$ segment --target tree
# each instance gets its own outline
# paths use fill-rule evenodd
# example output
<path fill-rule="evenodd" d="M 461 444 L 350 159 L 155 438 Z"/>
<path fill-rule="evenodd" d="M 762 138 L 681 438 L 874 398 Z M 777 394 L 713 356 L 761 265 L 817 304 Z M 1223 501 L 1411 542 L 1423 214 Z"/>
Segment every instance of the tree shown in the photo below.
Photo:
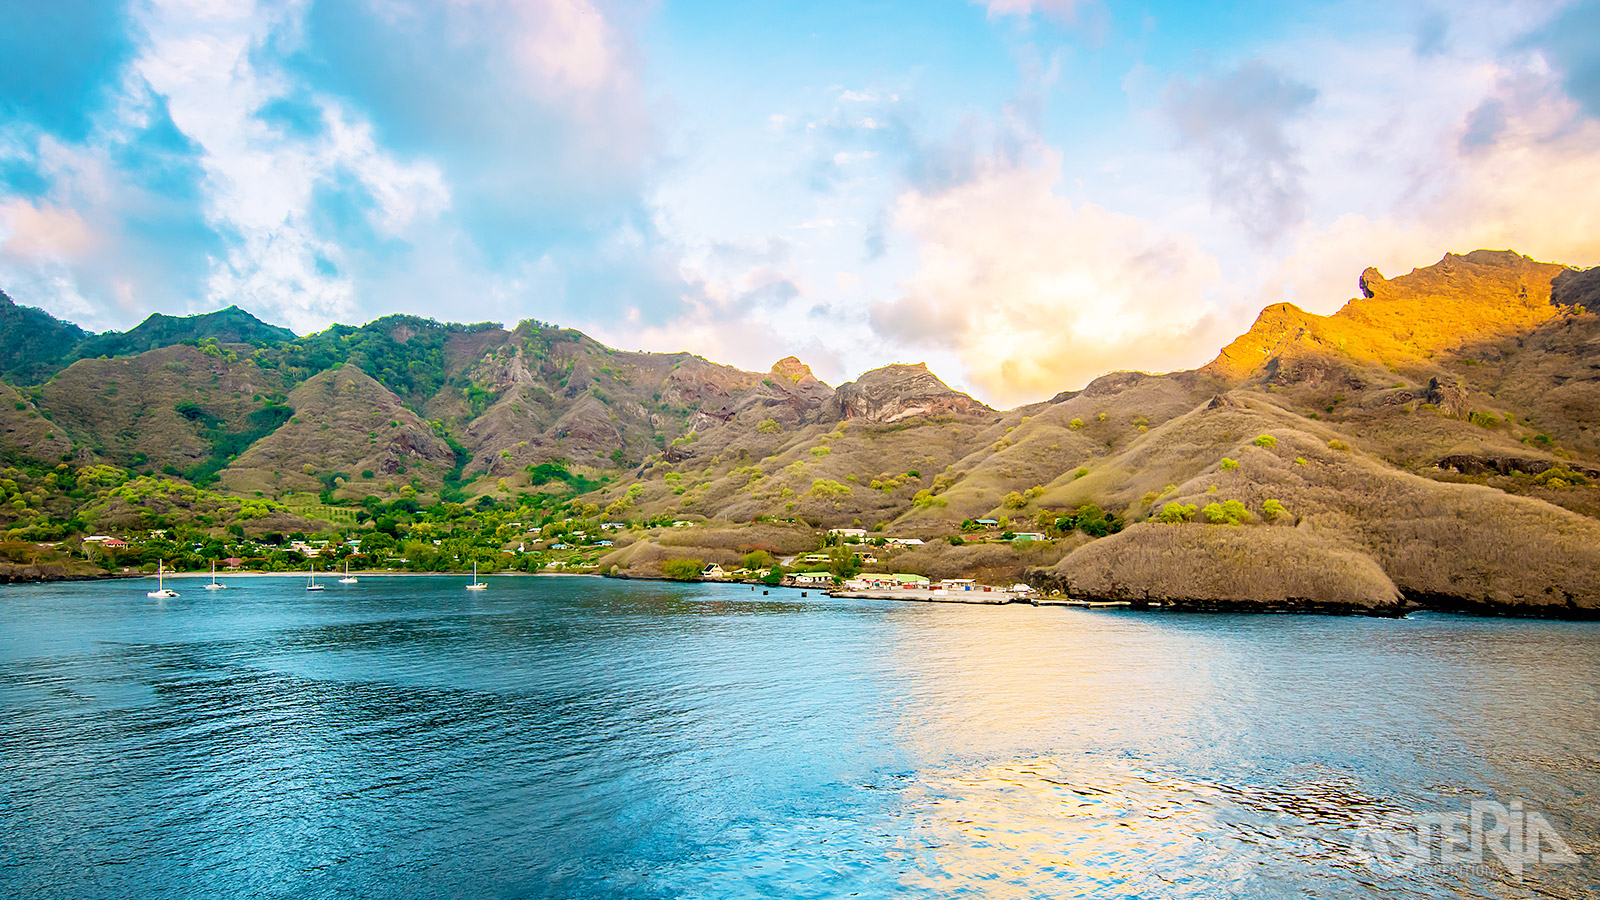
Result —
<path fill-rule="evenodd" d="M 773 563 L 773 559 L 770 553 L 761 549 L 757 549 L 745 554 L 742 563 L 745 568 L 752 570 L 756 570 L 770 567 Z"/>
<path fill-rule="evenodd" d="M 672 580 L 687 581 L 698 579 L 705 566 L 701 559 L 694 558 L 682 558 L 664 561 L 662 565 L 663 575 Z"/>
<path fill-rule="evenodd" d="M 846 580 L 855 576 L 861 570 L 861 563 L 859 557 L 847 547 L 837 546 L 830 554 L 830 561 L 829 570 L 838 580 Z"/>
<path fill-rule="evenodd" d="M 1074 517 L 1076 529 L 1091 537 L 1104 537 L 1119 530 L 1113 517 L 1108 516 L 1098 505 L 1090 503 L 1079 507 Z"/>

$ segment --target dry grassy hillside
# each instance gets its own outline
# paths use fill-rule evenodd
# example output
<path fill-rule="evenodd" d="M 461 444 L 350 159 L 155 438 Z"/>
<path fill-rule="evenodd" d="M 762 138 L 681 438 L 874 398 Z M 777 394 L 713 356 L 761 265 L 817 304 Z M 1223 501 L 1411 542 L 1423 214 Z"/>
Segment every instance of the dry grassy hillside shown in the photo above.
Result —
<path fill-rule="evenodd" d="M 454 465 L 454 451 L 416 414 L 401 404 L 400 399 L 350 363 L 339 369 L 317 375 L 293 390 L 287 402 L 294 412 L 293 418 L 252 446 L 221 474 L 224 487 L 244 494 L 259 491 L 272 497 L 288 491 L 317 491 L 332 486 L 335 496 L 359 498 L 371 494 L 390 494 L 412 485 L 420 485 L 419 491 L 435 492 Z"/>
<path fill-rule="evenodd" d="M 119 465 L 140 468 L 190 470 L 210 459 L 216 446 L 230 435 L 251 435 L 259 429 L 273 396 L 281 392 L 282 382 L 277 373 L 262 370 L 248 355 L 249 347 L 198 347 L 174 345 L 127 357 L 78 360 L 41 387 L 42 404 L 63 427 L 97 457 Z"/>
<path fill-rule="evenodd" d="M 580 515 L 619 519 L 687 518 L 708 523 L 685 534 L 652 534 L 614 551 L 620 562 L 642 572 L 677 554 L 728 563 L 766 522 L 785 519 L 813 537 L 820 527 L 854 525 L 925 538 L 951 536 L 965 520 L 1009 518 L 1014 530 L 1042 531 L 1092 503 L 1131 528 L 1098 541 L 1073 535 L 1049 547 L 933 544 L 883 560 L 933 575 L 984 573 L 1000 579 L 1032 565 L 1041 581 L 1099 595 L 1146 596 L 1200 606 L 1243 599 L 1285 607 L 1389 609 L 1395 594 L 1439 605 L 1581 614 L 1600 606 L 1600 408 L 1600 274 L 1532 260 L 1510 251 L 1475 251 L 1390 279 L 1369 268 L 1360 278 L 1361 294 L 1327 317 L 1277 303 L 1203 369 L 1162 375 L 1120 372 L 1023 408 L 998 412 L 951 388 L 923 365 L 887 365 L 833 389 L 790 356 L 765 373 L 743 372 L 687 353 L 634 353 L 608 348 L 575 331 L 527 321 L 511 332 L 490 323 L 462 327 L 401 315 L 261 347 L 167 346 L 134 356 L 78 361 L 33 393 L 0 389 L 0 449 L 19 457 L 105 461 L 181 474 L 199 484 L 231 459 L 223 484 L 239 494 L 323 491 L 338 499 L 407 494 L 533 506 L 530 492 Z M 1211 505 L 1227 525 L 1201 524 Z M 297 383 L 285 407 L 273 401 Z"/>
<path fill-rule="evenodd" d="M 1328 549 L 1354 551 L 1370 559 L 1409 599 L 1434 605 L 1564 613 L 1600 610 L 1600 522 L 1544 502 L 1478 485 L 1445 483 L 1400 471 L 1355 448 L 1336 431 L 1288 412 L 1258 397 L 1227 396 L 1207 404 L 1149 434 L 1146 440 L 1083 478 L 1058 482 L 1036 501 L 1042 507 L 1093 502 L 1124 511 L 1128 519 L 1161 519 L 1163 515 L 1200 523 L 1214 517 L 1232 522 L 1205 526 L 1241 531 L 1234 543 L 1265 539 L 1287 524 L 1306 532 Z M 1095 568 L 1126 557 L 1086 548 L 1068 557 L 1043 578 L 1080 577 L 1078 584 L 1115 584 L 1125 592 L 1147 587 L 1167 597 L 1183 572 L 1205 573 L 1213 568 L 1206 542 L 1171 543 L 1158 557 L 1167 563 L 1092 575 Z M 1335 556 L 1297 551 L 1274 562 L 1286 584 L 1306 584 L 1320 577 L 1354 578 L 1347 566 L 1291 572 L 1295 567 L 1332 565 Z M 1117 536 L 1116 546 L 1138 541 L 1163 527 L 1190 528 L 1187 524 L 1156 525 Z M 1203 602 L 1210 582 L 1197 577 L 1191 602 Z"/>
<path fill-rule="evenodd" d="M 64 427 L 47 418 L 35 403 L 8 384 L 0 381 L 0 454 L 50 461 L 57 460 L 69 455 L 75 457 L 74 444 Z"/>
<path fill-rule="evenodd" d="M 690 354 L 629 353 L 606 347 L 577 332 L 525 322 L 497 342 L 482 337 L 469 348 L 462 341 L 457 353 L 475 352 L 452 388 L 441 392 L 428 405 L 429 414 L 457 428 L 462 444 L 474 455 L 465 476 L 483 478 L 471 491 L 481 494 L 497 491 L 502 481 L 510 490 L 527 486 L 526 467 L 556 459 L 597 470 L 627 469 L 692 428 L 703 410 L 721 410 L 758 380 L 759 375 L 716 364 Z"/>

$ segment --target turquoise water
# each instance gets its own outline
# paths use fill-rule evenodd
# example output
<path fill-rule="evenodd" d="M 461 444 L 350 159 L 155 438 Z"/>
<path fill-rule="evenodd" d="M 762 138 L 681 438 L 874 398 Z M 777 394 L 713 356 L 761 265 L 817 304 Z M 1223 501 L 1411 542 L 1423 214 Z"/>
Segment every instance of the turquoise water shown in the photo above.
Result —
<path fill-rule="evenodd" d="M 178 600 L 148 600 L 142 581 L 0 588 L 0 896 L 20 898 L 1025 897 L 1591 897 L 1600 881 L 1600 624 L 1422 616 L 1404 619 L 1163 614 L 837 600 L 794 591 L 562 578 L 492 578 L 488 592 L 467 593 L 463 578 L 370 578 L 310 595 L 296 579 L 240 578 L 224 593 L 178 579 Z M 1479 799 L 1536 809 L 1579 858 L 1524 868 L 1429 861 L 1400 872 L 1351 850 L 1366 824 L 1464 808 Z"/>

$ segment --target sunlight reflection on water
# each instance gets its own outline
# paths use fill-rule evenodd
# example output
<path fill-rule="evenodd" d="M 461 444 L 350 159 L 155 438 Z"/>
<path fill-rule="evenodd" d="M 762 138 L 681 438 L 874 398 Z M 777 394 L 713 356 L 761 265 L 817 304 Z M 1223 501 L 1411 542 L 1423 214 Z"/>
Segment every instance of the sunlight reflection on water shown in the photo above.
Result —
<path fill-rule="evenodd" d="M 1400 621 L 1284 616 L 1171 616 L 833 600 L 728 587 L 655 585 L 572 579 L 496 579 L 486 594 L 468 597 L 456 579 L 375 579 L 313 597 L 266 578 L 219 598 L 148 603 L 126 583 L 0 589 L 0 897 L 676 897 L 1281 897 L 1592 896 L 1600 757 L 1600 625 L 1429 617 Z M 1350 851 L 1352 832 L 1366 822 L 1455 808 L 1478 798 L 1524 799 L 1550 816 L 1582 857 L 1576 865 L 1531 869 L 1522 883 L 1500 868 L 1423 867 L 1402 875 L 1372 869 Z"/>

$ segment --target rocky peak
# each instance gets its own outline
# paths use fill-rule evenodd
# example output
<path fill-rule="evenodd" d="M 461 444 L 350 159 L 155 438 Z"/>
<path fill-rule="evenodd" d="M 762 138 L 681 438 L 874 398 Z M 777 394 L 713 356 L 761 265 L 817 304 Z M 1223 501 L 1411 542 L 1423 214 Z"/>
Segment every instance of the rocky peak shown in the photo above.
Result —
<path fill-rule="evenodd" d="M 1387 280 L 1376 267 L 1367 267 L 1362 273 L 1358 281 L 1358 285 L 1362 296 L 1369 299 L 1374 298 L 1377 290 L 1385 284 Z"/>
<path fill-rule="evenodd" d="M 890 423 L 915 416 L 993 414 L 992 409 L 964 393 L 955 391 L 929 371 L 925 363 L 894 364 L 864 373 L 857 381 L 840 385 L 830 403 L 829 412 L 837 419 L 859 419 L 876 423 Z"/>
<path fill-rule="evenodd" d="M 1600 309 L 1600 267 L 1592 267 L 1588 269 L 1567 269 L 1556 276 L 1552 282 L 1551 302 L 1555 305 L 1565 307 L 1581 306 L 1591 310 Z"/>
<path fill-rule="evenodd" d="M 776 362 L 771 369 L 771 374 L 786 379 L 793 384 L 799 384 L 807 380 L 816 381 L 811 369 L 796 357 L 791 355 Z"/>

